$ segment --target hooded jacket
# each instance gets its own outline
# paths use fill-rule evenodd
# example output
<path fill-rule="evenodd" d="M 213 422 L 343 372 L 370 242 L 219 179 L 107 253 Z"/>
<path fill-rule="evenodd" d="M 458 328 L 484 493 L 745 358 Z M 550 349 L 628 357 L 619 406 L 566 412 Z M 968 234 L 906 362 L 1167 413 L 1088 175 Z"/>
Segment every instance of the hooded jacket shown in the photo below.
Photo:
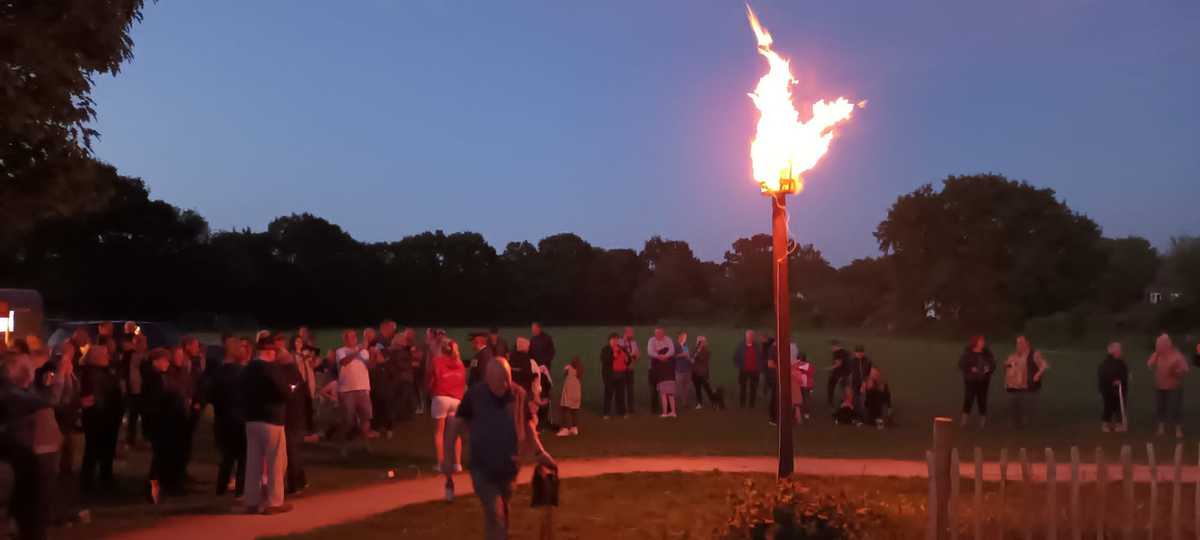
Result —
<path fill-rule="evenodd" d="M 1098 369 L 1098 389 L 1101 394 L 1108 395 L 1117 391 L 1117 387 L 1113 382 L 1119 382 L 1124 394 L 1128 395 L 1129 382 L 1128 377 L 1128 370 L 1124 361 L 1109 355 L 1102 362 Z"/>

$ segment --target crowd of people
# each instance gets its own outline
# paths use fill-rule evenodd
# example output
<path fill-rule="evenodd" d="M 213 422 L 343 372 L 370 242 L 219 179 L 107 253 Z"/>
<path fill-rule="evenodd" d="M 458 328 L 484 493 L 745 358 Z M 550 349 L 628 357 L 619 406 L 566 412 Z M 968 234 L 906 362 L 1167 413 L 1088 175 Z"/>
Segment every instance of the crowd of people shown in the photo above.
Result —
<path fill-rule="evenodd" d="M 1153 376 L 1155 418 L 1158 436 L 1164 436 L 1171 426 L 1177 438 L 1184 437 L 1182 419 L 1184 377 L 1190 369 L 1187 360 L 1168 334 L 1164 333 L 1156 338 L 1153 350 L 1146 363 Z M 1050 366 L 1042 351 L 1037 349 L 1025 335 L 1016 338 L 1014 351 L 1004 361 L 1003 385 L 1009 401 L 1008 411 L 1013 428 L 1024 428 L 1033 423 L 1040 393 Z M 1097 386 L 1101 404 L 1101 430 L 1106 433 L 1127 431 L 1129 423 L 1127 406 L 1130 387 L 1130 372 L 1125 360 L 1122 343 L 1114 340 L 1106 346 L 1106 355 L 1097 368 Z M 999 367 L 983 336 L 974 336 L 960 357 L 958 367 L 962 374 L 964 390 L 961 425 L 969 427 L 972 413 L 977 415 L 979 428 L 985 427 L 989 408 L 988 399 L 992 376 Z M 1196 344 L 1193 360 L 1194 365 L 1200 366 L 1200 344 Z"/>

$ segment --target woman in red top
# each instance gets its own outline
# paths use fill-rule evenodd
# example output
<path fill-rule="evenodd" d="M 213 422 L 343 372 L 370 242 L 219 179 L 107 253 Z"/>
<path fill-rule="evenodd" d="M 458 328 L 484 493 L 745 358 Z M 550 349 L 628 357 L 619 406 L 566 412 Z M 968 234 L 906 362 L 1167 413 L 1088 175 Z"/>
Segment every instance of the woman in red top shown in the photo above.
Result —
<path fill-rule="evenodd" d="M 445 426 L 448 417 L 454 416 L 466 390 L 466 369 L 461 360 L 457 343 L 447 339 L 440 346 L 438 355 L 434 358 L 428 371 L 427 386 L 432 397 L 431 413 L 436 422 L 436 427 L 434 436 L 438 470 L 445 459 L 443 447 Z M 455 457 L 455 470 L 461 471 L 462 442 L 459 438 L 456 442 Z"/>

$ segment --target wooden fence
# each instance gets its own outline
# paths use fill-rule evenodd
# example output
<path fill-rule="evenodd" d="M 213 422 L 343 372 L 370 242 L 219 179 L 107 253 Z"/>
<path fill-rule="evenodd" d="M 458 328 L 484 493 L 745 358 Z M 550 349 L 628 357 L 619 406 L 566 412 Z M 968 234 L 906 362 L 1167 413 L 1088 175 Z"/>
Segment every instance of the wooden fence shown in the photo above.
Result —
<path fill-rule="evenodd" d="M 1200 474 L 1191 473 L 1190 486 L 1184 483 L 1183 444 L 1176 444 L 1169 464 L 1159 464 L 1154 444 L 1147 444 L 1144 464 L 1135 464 L 1132 446 L 1122 446 L 1115 463 L 1109 464 L 1102 448 L 1096 448 L 1091 463 L 1082 462 L 1079 449 L 1072 446 L 1064 462 L 1060 464 L 1054 450 L 1047 448 L 1040 462 L 1032 461 L 1026 449 L 1019 448 L 1013 461 L 1007 450 L 1000 450 L 997 461 L 985 462 L 984 452 L 977 447 L 964 463 L 957 448 L 949 448 L 944 462 L 939 460 L 937 448 L 927 453 L 929 471 L 928 540 L 956 540 L 969 537 L 978 540 L 1013 538 L 1028 540 L 1068 538 L 1072 540 L 1115 538 L 1130 540 L 1136 538 L 1180 540 L 1184 538 L 1200 538 Z M 960 493 L 962 486 L 968 482 L 966 475 L 973 481 L 967 494 Z M 1190 516 L 1184 516 L 1187 498 L 1191 503 Z M 1160 484 L 1171 493 L 1160 498 Z"/>

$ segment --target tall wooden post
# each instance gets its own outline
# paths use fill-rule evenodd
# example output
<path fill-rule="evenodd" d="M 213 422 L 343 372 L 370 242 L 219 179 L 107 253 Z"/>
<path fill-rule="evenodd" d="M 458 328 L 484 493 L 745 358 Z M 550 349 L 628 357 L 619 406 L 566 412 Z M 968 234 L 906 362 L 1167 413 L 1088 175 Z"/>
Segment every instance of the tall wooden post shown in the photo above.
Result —
<path fill-rule="evenodd" d="M 788 220 L 786 202 L 786 191 L 771 194 L 772 201 L 773 247 L 775 294 L 776 326 L 776 359 L 777 387 L 775 391 L 779 437 L 779 463 L 778 474 L 779 478 L 788 478 L 794 472 L 794 448 L 792 432 L 793 423 L 790 372 L 790 299 L 788 279 Z"/>
<path fill-rule="evenodd" d="M 937 521 L 935 531 L 939 539 L 948 539 L 951 484 L 951 451 L 955 446 L 954 424 L 952 419 L 943 417 L 935 417 L 933 424 L 933 441 L 934 477 L 933 481 L 936 488 L 936 500 L 930 501 L 929 506 L 934 512 Z"/>

